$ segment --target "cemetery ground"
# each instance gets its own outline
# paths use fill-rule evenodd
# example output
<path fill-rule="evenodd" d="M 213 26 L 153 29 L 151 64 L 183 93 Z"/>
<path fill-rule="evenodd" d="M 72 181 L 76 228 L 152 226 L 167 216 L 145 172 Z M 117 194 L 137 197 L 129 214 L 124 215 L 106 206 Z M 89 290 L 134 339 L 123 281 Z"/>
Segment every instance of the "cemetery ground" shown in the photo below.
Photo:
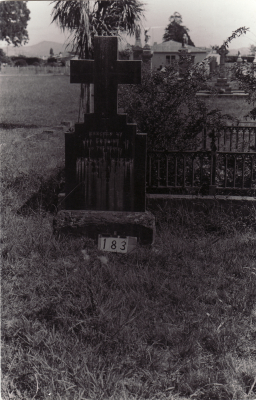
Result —
<path fill-rule="evenodd" d="M 79 85 L 70 85 L 67 77 L 51 77 L 46 79 L 25 77 L 20 81 L 1 77 L 1 111 L 1 140 L 2 232 L 1 241 L 2 263 L 2 399 L 59 399 L 63 400 L 88 399 L 156 399 L 207 399 L 211 400 L 252 399 L 256 398 L 256 236 L 253 224 L 256 215 L 250 214 L 246 221 L 239 215 L 216 214 L 214 210 L 207 215 L 203 213 L 192 213 L 181 207 L 174 210 L 160 209 L 157 213 L 157 237 L 153 247 L 140 247 L 128 255 L 99 252 L 93 242 L 83 237 L 58 237 L 53 234 L 52 224 L 57 194 L 63 185 L 64 145 L 63 131 L 44 135 L 42 127 L 57 125 L 63 120 L 77 120 Z"/>

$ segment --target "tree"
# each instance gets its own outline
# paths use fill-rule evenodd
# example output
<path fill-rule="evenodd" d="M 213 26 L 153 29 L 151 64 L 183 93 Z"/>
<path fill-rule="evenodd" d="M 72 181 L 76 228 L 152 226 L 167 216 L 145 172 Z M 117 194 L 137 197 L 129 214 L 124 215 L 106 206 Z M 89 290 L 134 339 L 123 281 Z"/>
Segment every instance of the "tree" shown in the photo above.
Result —
<path fill-rule="evenodd" d="M 0 50 L 0 64 L 2 63 L 11 64 L 11 60 L 1 48 Z"/>
<path fill-rule="evenodd" d="M 207 59 L 194 65 L 190 63 L 190 65 L 184 73 L 183 78 L 179 80 L 179 63 L 174 63 L 159 72 L 143 71 L 142 81 L 142 85 L 127 85 L 121 87 L 119 99 L 120 101 L 119 106 L 125 110 L 128 114 L 130 121 L 135 121 L 138 125 L 139 132 L 148 132 L 148 142 L 149 150 L 156 149 L 174 150 L 189 147 L 195 142 L 196 138 L 203 128 L 208 128 L 212 139 L 219 135 L 228 120 L 237 123 L 237 120 L 231 116 L 226 114 L 222 114 L 220 109 L 210 110 L 205 102 L 195 95 L 200 89 L 205 88 L 210 92 L 217 93 L 210 83 L 208 86 L 207 65 L 209 61 Z M 237 75 L 247 86 L 252 102 L 256 92 L 256 82 L 251 73 L 244 77 Z M 237 37 L 247 32 L 248 28 L 242 27 L 233 32 L 223 43 L 224 47 L 228 47 L 230 42 Z M 187 58 L 189 65 L 189 56 L 183 56 Z"/>
<path fill-rule="evenodd" d="M 54 56 L 54 52 L 52 48 L 50 48 L 50 53 L 49 51 L 50 56 Z"/>
<path fill-rule="evenodd" d="M 241 66 L 236 62 L 232 68 L 233 75 L 235 80 L 239 81 L 239 88 L 243 90 L 248 93 L 247 103 L 254 105 L 256 101 L 256 72 L 253 65 L 247 63 Z M 229 36 L 225 42 L 224 40 L 224 45 L 228 47 L 229 43 L 234 39 L 249 31 L 249 28 L 241 27 L 234 31 L 230 37 Z M 256 108 L 253 108 L 246 117 L 252 118 L 252 119 L 256 120 Z M 252 50 L 252 44 L 249 50 Z"/>
<path fill-rule="evenodd" d="M 63 31 L 67 29 L 70 33 L 70 43 L 80 58 L 88 59 L 93 58 L 93 38 L 95 34 L 102 36 L 109 35 L 117 35 L 120 33 L 125 32 L 130 35 L 134 33 L 137 25 L 143 16 L 143 4 L 138 0 L 118 0 L 114 1 L 98 0 L 92 2 L 88 0 L 72 1 L 61 1 L 53 1 L 54 6 L 52 14 L 53 17 L 52 22 L 56 22 Z M 79 115 L 84 112 L 89 112 L 90 94 L 90 86 L 81 84 L 80 101 L 80 108 Z"/>
<path fill-rule="evenodd" d="M 219 110 L 209 111 L 205 102 L 195 95 L 197 92 L 207 85 L 208 77 L 205 72 L 207 61 L 192 66 L 186 71 L 182 79 L 179 78 L 179 63 L 174 63 L 170 66 L 165 67 L 162 71 L 155 71 L 153 72 L 143 69 L 142 80 L 142 85 L 129 85 L 121 86 L 119 98 L 119 106 L 127 113 L 130 122 L 137 122 L 139 132 L 147 132 L 148 136 L 148 149 L 173 150 L 190 148 L 196 144 L 198 135 L 206 127 L 210 128 L 214 125 L 217 135 L 225 123 L 232 118 L 228 115 L 222 115 Z"/>
<path fill-rule="evenodd" d="M 110 35 L 117 35 L 125 31 L 130 35 L 134 34 L 136 26 L 140 21 L 143 16 L 143 4 L 138 0 L 117 0 L 113 1 L 99 0 L 92 2 L 88 0 L 76 1 L 60 1 L 51 2 L 55 4 L 52 13 L 53 18 L 52 21 L 57 23 L 63 31 L 67 30 L 71 33 L 70 42 L 73 46 L 73 48 L 81 58 L 92 58 L 92 40 L 95 34 L 101 36 Z"/>
<path fill-rule="evenodd" d="M 148 146 L 149 150 L 155 149 L 168 150 L 191 148 L 191 144 L 195 144 L 197 136 L 204 128 L 208 128 L 209 135 L 214 143 L 214 139 L 219 136 L 227 121 L 231 121 L 237 125 L 237 119 L 227 114 L 222 114 L 221 110 L 217 109 L 211 110 L 205 101 L 200 99 L 196 95 L 201 88 L 206 89 L 211 93 L 216 94 L 216 90 L 212 85 L 211 79 L 207 73 L 209 60 L 210 59 L 206 59 L 201 62 L 196 64 L 190 64 L 184 74 L 182 79 L 179 78 L 179 63 L 177 62 L 165 67 L 162 71 L 153 71 L 143 70 L 142 81 L 142 85 L 129 85 L 121 86 L 119 98 L 119 105 L 128 115 L 130 122 L 136 121 L 139 132 L 148 132 Z M 243 79 L 245 87 L 246 81 L 251 93 L 250 97 L 253 102 L 253 93 L 256 94 L 256 79 L 252 74 Z M 247 32 L 248 28 L 242 27 L 233 32 L 223 43 L 224 47 L 228 47 L 230 42 L 237 37 Z M 189 54 L 187 58 L 189 64 Z"/>
<path fill-rule="evenodd" d="M 235 63 L 232 69 L 235 80 L 239 82 L 239 88 L 245 91 L 248 95 L 247 102 L 253 105 L 254 106 L 256 102 L 256 72 L 254 68 L 254 64 L 246 63 L 240 66 L 239 63 Z M 255 107 L 244 117 L 248 117 L 254 120 L 256 120 L 256 109 Z"/>
<path fill-rule="evenodd" d="M 0 4 L 0 40 L 5 41 L 9 44 L 13 44 L 16 47 L 27 43 L 29 39 L 27 29 L 26 31 L 27 23 L 31 17 L 29 17 L 30 11 L 27 7 L 26 1 L 2 1 Z"/>
<path fill-rule="evenodd" d="M 169 18 L 170 23 L 168 25 L 165 29 L 165 32 L 163 36 L 163 41 L 165 42 L 171 40 L 176 41 L 182 43 L 184 34 L 186 34 L 188 38 L 188 45 L 195 46 L 190 37 L 188 33 L 189 29 L 181 24 L 182 24 L 182 17 L 180 13 L 176 12 Z"/>

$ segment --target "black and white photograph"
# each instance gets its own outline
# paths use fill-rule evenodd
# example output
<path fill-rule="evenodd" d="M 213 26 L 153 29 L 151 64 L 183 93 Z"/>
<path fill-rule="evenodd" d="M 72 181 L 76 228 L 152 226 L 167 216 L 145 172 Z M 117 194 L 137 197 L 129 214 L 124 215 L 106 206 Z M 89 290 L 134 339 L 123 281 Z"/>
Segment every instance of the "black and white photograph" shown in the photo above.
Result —
<path fill-rule="evenodd" d="M 1 309 L 1 400 L 256 400 L 256 0 L 67 0 L 41 1 L 0 1 L 0 193 Z"/>

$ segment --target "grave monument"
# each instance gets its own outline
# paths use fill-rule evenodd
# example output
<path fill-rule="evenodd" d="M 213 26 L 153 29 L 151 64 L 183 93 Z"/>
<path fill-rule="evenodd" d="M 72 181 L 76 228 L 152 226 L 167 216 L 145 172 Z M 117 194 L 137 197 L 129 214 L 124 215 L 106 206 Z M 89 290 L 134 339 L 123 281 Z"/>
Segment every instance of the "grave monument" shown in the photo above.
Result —
<path fill-rule="evenodd" d="M 54 221 L 54 230 L 83 234 L 96 240 L 99 235 L 104 234 L 136 237 L 141 244 L 150 244 L 154 241 L 155 223 L 153 215 L 146 211 L 145 183 L 146 171 L 146 134 L 138 134 L 136 124 L 127 124 L 125 114 L 117 114 L 118 93 L 118 84 L 139 84 L 141 80 L 141 61 L 117 61 L 118 47 L 118 37 L 94 37 L 94 60 L 71 60 L 70 83 L 81 83 L 94 84 L 94 114 L 84 114 L 84 123 L 76 123 L 74 132 L 65 133 L 65 193 L 60 196 L 63 208 L 58 213 Z"/>
<path fill-rule="evenodd" d="M 224 44 L 219 48 L 218 53 L 220 56 L 219 75 L 215 84 L 215 88 L 217 88 L 218 92 L 218 97 L 224 97 L 237 99 L 240 98 L 248 97 L 248 93 L 245 93 L 245 91 L 239 89 L 231 88 L 226 76 L 225 63 L 226 55 L 228 54 L 228 50 L 226 48 Z M 196 95 L 202 97 L 209 97 L 212 93 L 208 90 L 199 90 Z M 213 57 L 210 62 L 210 74 L 213 73 L 216 67 L 216 61 L 213 61 Z M 239 53 L 237 63 L 241 64 L 242 60 L 240 57 Z"/>
<path fill-rule="evenodd" d="M 221 90 L 221 89 L 225 91 L 225 93 L 231 93 L 231 88 L 226 77 L 225 64 L 226 55 L 228 54 L 228 50 L 226 49 L 225 45 L 223 45 L 219 48 L 218 53 L 220 56 L 219 76 L 215 85 L 217 88 Z"/>
<path fill-rule="evenodd" d="M 180 50 L 179 48 L 179 76 L 182 78 L 186 73 L 188 69 L 190 61 L 188 55 L 189 55 L 188 52 L 189 51 L 187 46 L 188 42 L 188 37 L 186 33 L 184 33 L 182 40 L 182 46 Z"/>
<path fill-rule="evenodd" d="M 148 34 L 148 30 L 150 29 L 146 29 L 144 32 L 145 36 L 145 44 L 143 48 L 142 56 L 142 60 L 145 65 L 151 70 L 152 66 L 151 64 L 152 60 L 153 54 L 150 47 L 149 42 L 150 37 Z"/>

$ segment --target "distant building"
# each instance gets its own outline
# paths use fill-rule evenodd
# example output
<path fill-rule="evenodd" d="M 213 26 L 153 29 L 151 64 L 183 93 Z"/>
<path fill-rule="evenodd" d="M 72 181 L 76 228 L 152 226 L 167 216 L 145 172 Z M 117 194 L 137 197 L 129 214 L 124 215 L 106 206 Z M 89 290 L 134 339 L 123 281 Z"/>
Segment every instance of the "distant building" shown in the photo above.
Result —
<path fill-rule="evenodd" d="M 170 41 L 159 44 L 155 42 L 153 46 L 149 47 L 152 55 L 151 64 L 151 68 L 154 70 L 159 70 L 170 64 L 174 61 L 179 61 L 180 59 L 181 52 L 184 48 L 181 43 L 171 40 Z M 196 47 L 191 46 L 186 44 L 185 48 L 188 55 L 193 63 L 198 63 L 205 59 L 211 51 L 211 49 Z M 130 51 L 129 60 L 143 60 L 143 50 L 145 50 L 145 45 L 143 48 L 140 42 L 137 37 L 134 45 L 127 44 L 126 49 L 120 52 L 120 56 L 126 52 L 128 56 Z"/>
<path fill-rule="evenodd" d="M 180 50 L 182 50 L 182 44 L 175 41 L 171 40 L 157 45 L 156 41 L 152 47 L 153 56 L 152 59 L 152 69 L 158 69 L 161 67 L 171 64 L 172 61 L 179 61 L 180 55 Z M 191 45 L 186 45 L 187 52 L 190 57 L 192 62 L 196 64 L 206 58 L 210 50 L 206 48 L 202 48 L 190 46 Z"/>

